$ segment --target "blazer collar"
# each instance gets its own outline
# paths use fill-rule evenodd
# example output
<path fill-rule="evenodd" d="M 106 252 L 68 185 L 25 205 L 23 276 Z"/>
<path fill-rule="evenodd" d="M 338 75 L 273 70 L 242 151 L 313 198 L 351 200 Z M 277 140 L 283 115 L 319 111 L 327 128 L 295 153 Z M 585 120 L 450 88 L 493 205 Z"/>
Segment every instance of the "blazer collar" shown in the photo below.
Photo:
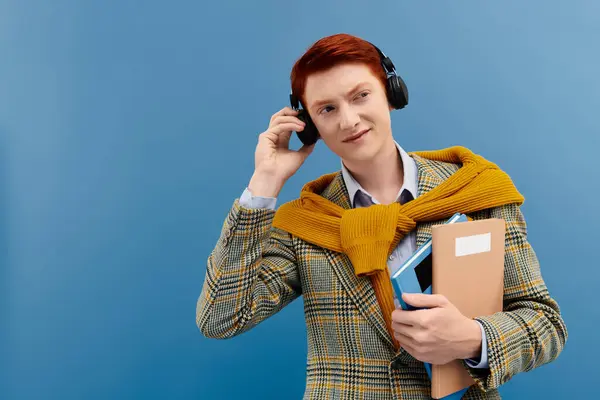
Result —
<path fill-rule="evenodd" d="M 417 197 L 429 192 L 443 182 L 446 178 L 443 172 L 443 167 L 439 162 L 426 159 L 413 153 L 407 153 L 415 162 L 417 169 L 418 182 L 417 183 Z M 351 209 L 350 198 L 341 169 L 336 174 L 328 186 L 322 191 L 321 196 L 331 201 L 344 209 Z"/>

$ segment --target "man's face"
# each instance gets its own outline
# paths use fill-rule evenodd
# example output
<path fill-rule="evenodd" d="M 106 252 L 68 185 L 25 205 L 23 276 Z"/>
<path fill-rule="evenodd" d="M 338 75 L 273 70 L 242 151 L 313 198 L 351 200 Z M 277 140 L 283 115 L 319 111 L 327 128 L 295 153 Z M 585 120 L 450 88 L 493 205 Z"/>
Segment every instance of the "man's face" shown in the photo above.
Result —
<path fill-rule="evenodd" d="M 344 64 L 323 72 L 310 75 L 307 79 L 304 97 L 309 113 L 326 145 L 343 160 L 348 163 L 369 161 L 376 157 L 385 146 L 393 142 L 391 131 L 390 108 L 383 85 L 367 66 L 362 64 Z"/>

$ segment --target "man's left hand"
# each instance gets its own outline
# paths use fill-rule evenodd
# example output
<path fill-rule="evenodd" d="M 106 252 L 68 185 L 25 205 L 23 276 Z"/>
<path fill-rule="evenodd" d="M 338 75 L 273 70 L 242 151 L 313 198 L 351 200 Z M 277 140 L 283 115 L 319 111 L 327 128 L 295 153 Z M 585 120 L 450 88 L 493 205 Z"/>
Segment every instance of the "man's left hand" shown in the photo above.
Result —
<path fill-rule="evenodd" d="M 416 294 L 403 294 L 403 301 L 417 308 L 426 308 L 422 310 L 404 310 L 399 308 L 392 312 L 392 327 L 395 337 L 403 348 L 417 360 L 433 364 L 444 364 L 456 359 L 480 358 L 482 337 L 479 325 L 476 321 L 465 316 L 443 295 Z"/>

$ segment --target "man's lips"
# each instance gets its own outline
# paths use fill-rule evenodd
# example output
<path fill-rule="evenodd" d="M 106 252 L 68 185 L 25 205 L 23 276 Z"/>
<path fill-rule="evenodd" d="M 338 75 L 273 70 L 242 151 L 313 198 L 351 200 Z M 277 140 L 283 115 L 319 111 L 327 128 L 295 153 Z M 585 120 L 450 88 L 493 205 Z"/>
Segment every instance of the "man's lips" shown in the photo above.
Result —
<path fill-rule="evenodd" d="M 355 140 L 361 137 L 369 131 L 371 129 L 365 129 L 343 140 L 343 142 L 350 142 Z"/>

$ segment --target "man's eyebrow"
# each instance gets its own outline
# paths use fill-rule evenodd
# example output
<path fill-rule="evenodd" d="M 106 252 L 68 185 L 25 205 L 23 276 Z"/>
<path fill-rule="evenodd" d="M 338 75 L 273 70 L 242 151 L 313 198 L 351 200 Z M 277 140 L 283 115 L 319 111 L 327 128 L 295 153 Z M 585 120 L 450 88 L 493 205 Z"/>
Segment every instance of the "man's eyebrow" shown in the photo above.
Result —
<path fill-rule="evenodd" d="M 311 108 L 317 108 L 328 103 L 332 103 L 332 100 L 328 99 L 322 99 L 324 100 L 319 100 L 314 102 Z M 359 82 L 359 83 L 355 85 L 352 89 L 347 92 L 347 95 L 357 91 L 359 89 L 363 87 L 363 86 L 367 86 L 369 84 L 366 82 Z"/>

